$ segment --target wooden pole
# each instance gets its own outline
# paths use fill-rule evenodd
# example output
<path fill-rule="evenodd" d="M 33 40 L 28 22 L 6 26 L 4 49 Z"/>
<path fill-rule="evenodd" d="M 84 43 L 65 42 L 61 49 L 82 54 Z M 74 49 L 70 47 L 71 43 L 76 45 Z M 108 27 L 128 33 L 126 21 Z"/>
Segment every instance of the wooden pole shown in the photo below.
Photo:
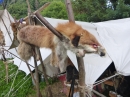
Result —
<path fill-rule="evenodd" d="M 36 85 L 35 83 L 37 92 L 37 97 L 42 97 L 40 90 L 39 83 L 39 77 L 37 64 L 35 51 L 35 47 L 32 46 L 33 55 L 34 59 L 35 70 L 36 76 Z M 28 7 L 28 14 L 29 24 L 33 24 L 33 22 L 31 16 L 31 10 L 30 5 L 28 0 L 26 0 Z"/>
<path fill-rule="evenodd" d="M 5 61 L 6 73 L 6 81 L 8 85 L 8 63 Z"/>
<path fill-rule="evenodd" d="M 79 85 L 81 86 L 85 86 L 85 71 L 83 59 L 82 57 L 77 57 L 78 66 L 79 72 Z M 85 95 L 85 91 L 81 92 L 81 89 L 80 92 L 80 97 L 87 97 Z"/>
<path fill-rule="evenodd" d="M 50 95 L 48 96 L 53 97 L 50 85 L 49 84 L 46 72 L 46 70 L 43 63 L 42 57 L 40 51 L 40 49 L 38 49 L 38 52 L 41 64 L 43 73 L 44 75 L 45 80 L 47 85 L 48 91 Z"/>
<path fill-rule="evenodd" d="M 34 62 L 35 68 L 36 80 L 36 85 L 37 93 L 37 97 L 41 97 L 39 84 L 39 78 L 38 69 L 36 57 L 35 51 L 35 47 L 33 47 L 33 52 Z"/>
<path fill-rule="evenodd" d="M 68 13 L 68 17 L 69 21 L 74 22 L 75 22 L 73 11 L 71 1 L 69 0 L 65 0 L 67 12 Z"/>
<path fill-rule="evenodd" d="M 50 97 L 53 97 L 52 93 L 51 88 L 48 81 L 47 74 L 46 74 L 46 70 L 43 62 L 41 54 L 40 49 L 37 47 L 36 48 L 35 51 L 37 51 L 37 54 L 39 56 L 40 62 L 42 67 L 43 75 L 44 75 L 45 81 L 47 85 L 48 93 L 46 93 L 47 95 L 46 96 L 48 97 L 48 93 L 48 92 Z M 34 18 L 34 21 L 36 18 Z M 35 22 L 36 23 L 36 22 Z M 36 24 L 37 25 L 37 24 Z"/>
<path fill-rule="evenodd" d="M 79 82 L 80 86 L 84 86 L 85 84 L 85 75 L 84 62 L 82 57 L 77 57 L 78 66 L 79 72 Z M 70 22 L 75 22 L 75 21 L 72 8 L 71 1 L 69 0 L 65 0 L 67 12 L 68 12 L 68 17 Z M 80 90 L 80 97 L 86 97 L 85 94 L 85 92 L 81 92 Z"/>
<path fill-rule="evenodd" d="M 36 81 L 32 72 L 28 63 L 26 61 L 26 64 L 30 72 L 30 73 L 35 85 L 33 86 L 36 86 Z"/>

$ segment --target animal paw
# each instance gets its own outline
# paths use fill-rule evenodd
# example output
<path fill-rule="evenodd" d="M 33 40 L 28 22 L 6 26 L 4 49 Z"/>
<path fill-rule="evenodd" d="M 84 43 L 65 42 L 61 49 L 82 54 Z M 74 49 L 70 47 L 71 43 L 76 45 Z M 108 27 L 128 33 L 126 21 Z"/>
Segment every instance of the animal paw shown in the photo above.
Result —
<path fill-rule="evenodd" d="M 50 63 L 51 66 L 59 67 L 59 62 L 55 60 L 51 60 Z"/>
<path fill-rule="evenodd" d="M 36 55 L 36 60 L 39 61 L 40 60 L 40 56 L 38 55 Z"/>

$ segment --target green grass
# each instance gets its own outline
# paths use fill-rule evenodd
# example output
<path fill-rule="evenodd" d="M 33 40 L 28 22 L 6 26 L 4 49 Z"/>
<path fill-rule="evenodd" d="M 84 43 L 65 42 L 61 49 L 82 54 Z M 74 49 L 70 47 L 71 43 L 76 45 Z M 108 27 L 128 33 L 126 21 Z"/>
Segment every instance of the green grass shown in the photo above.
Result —
<path fill-rule="evenodd" d="M 0 63 L 0 97 L 4 97 L 10 90 L 11 85 L 13 89 L 12 90 L 10 93 L 10 96 L 8 97 L 26 97 L 29 92 L 30 94 L 29 90 L 30 92 L 33 86 L 32 81 L 32 80 L 29 74 L 27 77 L 26 75 L 23 71 L 19 70 L 18 71 L 16 78 L 15 77 L 17 71 L 18 67 L 16 65 L 12 64 L 8 64 L 8 70 L 9 74 L 8 72 L 9 77 L 7 78 L 9 78 L 9 82 L 7 84 L 6 79 L 6 73 L 5 66 L 1 60 Z M 13 86 L 12 85 L 14 78 L 16 79 L 15 80 Z M 26 82 L 23 86 L 22 84 L 26 81 Z"/>
<path fill-rule="evenodd" d="M 12 92 L 11 90 L 10 95 L 9 97 L 28 97 L 28 95 L 36 95 L 36 91 L 32 82 L 32 79 L 30 75 L 28 75 L 26 76 L 25 72 L 24 72 L 20 70 L 18 70 L 18 67 L 15 65 L 10 63 L 9 65 L 8 63 L 8 70 L 9 74 L 8 72 L 9 77 L 7 78 L 9 78 L 9 82 L 7 84 L 6 79 L 6 72 L 4 63 L 0 60 L 0 97 L 8 97 L 7 95 L 7 93 L 9 93 L 11 85 L 12 87 Z M 46 83 L 44 82 L 40 82 L 40 90 L 45 88 L 46 87 Z M 52 79 L 53 78 L 49 79 L 49 83 L 52 84 L 58 81 L 57 80 L 57 79 L 54 78 Z M 19 71 L 18 72 L 16 78 L 15 77 L 17 70 Z M 15 80 L 13 86 L 12 85 L 14 78 Z"/>

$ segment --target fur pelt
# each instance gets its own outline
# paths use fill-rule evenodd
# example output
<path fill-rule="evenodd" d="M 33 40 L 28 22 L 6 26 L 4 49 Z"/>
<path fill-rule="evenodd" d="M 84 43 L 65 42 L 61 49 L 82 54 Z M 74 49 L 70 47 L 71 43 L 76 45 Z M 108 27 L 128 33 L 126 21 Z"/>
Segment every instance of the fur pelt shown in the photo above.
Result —
<path fill-rule="evenodd" d="M 18 47 L 18 53 L 23 60 L 27 61 L 31 56 L 32 55 L 31 49 L 32 48 L 28 45 L 31 44 L 38 47 L 43 48 L 50 48 L 52 51 L 51 63 L 52 65 L 60 67 L 61 72 L 62 72 L 66 69 L 67 51 L 68 50 L 70 50 L 75 53 L 80 57 L 85 55 L 85 53 L 97 53 L 98 51 L 98 47 L 102 47 L 101 46 L 98 42 L 94 36 L 87 31 L 85 30 L 80 26 L 75 23 L 71 22 L 69 22 L 62 24 L 58 24 L 58 27 L 57 25 L 56 30 L 60 32 L 63 35 L 70 40 L 68 43 L 63 42 L 58 39 L 52 32 L 45 27 L 41 26 L 27 26 L 21 29 L 19 33 L 18 32 L 17 37 L 20 43 Z M 101 52 L 105 55 L 104 49 L 99 52 Z"/>
<path fill-rule="evenodd" d="M 6 45 L 5 44 L 5 39 L 2 31 L 0 29 L 0 46 Z"/>

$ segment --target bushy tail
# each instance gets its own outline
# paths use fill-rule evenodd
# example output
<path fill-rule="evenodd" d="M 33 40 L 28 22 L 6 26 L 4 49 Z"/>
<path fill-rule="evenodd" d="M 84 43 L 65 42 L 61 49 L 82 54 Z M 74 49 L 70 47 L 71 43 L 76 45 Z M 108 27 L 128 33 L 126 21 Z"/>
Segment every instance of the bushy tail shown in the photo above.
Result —
<path fill-rule="evenodd" d="M 30 45 L 24 42 L 20 42 L 19 46 L 18 47 L 18 53 L 21 59 L 25 61 L 27 61 L 31 58 L 32 54 L 32 49 Z"/>

